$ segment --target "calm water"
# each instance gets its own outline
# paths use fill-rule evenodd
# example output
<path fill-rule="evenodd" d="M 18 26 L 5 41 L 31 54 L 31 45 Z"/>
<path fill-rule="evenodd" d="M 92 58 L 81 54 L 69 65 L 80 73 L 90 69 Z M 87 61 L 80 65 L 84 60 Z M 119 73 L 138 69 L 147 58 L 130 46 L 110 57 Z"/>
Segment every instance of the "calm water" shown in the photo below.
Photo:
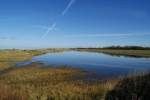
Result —
<path fill-rule="evenodd" d="M 63 65 L 71 67 L 79 68 L 85 71 L 87 71 L 93 75 L 97 76 L 103 76 L 110 77 L 124 75 L 131 73 L 133 73 L 141 71 L 148 71 L 150 68 L 150 58 L 142 58 L 126 57 L 122 56 L 118 57 L 119 56 L 113 56 L 101 53 L 82 52 L 75 51 L 65 51 L 67 52 L 51 53 L 46 54 L 39 56 L 33 57 L 32 62 L 41 62 L 47 65 L 59 66 Z M 25 62 L 27 63 L 21 63 L 23 64 L 27 64 L 30 62 Z"/>

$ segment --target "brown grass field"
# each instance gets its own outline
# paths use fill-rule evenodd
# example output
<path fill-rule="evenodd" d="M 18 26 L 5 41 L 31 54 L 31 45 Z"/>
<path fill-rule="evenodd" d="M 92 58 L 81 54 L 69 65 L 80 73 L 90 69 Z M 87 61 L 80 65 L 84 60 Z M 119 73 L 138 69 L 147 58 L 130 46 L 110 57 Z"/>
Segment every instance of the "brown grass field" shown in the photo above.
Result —
<path fill-rule="evenodd" d="M 150 80 L 149 74 L 138 75 L 136 76 L 132 76 L 120 79 L 100 80 L 90 81 L 92 80 L 85 80 L 88 75 L 89 74 L 79 69 L 71 68 L 62 66 L 58 67 L 46 66 L 41 63 L 36 62 L 22 67 L 15 67 L 15 63 L 17 62 L 29 60 L 34 56 L 42 54 L 47 53 L 47 51 L 38 51 L 34 50 L 30 51 L 26 50 L 10 50 L 6 51 L 0 51 L 0 100 L 149 100 Z M 149 50 L 143 53 L 144 55 L 148 54 Z M 141 52 L 143 51 L 139 51 L 137 52 Z M 113 51 L 116 52 L 118 51 Z"/>

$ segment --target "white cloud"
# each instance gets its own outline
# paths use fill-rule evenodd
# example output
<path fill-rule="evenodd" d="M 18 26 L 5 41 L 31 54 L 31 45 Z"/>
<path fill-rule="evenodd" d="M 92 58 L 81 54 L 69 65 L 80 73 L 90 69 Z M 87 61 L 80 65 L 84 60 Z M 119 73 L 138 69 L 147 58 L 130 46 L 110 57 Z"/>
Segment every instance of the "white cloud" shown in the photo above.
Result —
<path fill-rule="evenodd" d="M 150 36 L 150 33 L 136 34 L 120 34 L 122 33 L 118 34 L 120 33 L 113 34 L 115 33 L 109 34 L 111 33 L 107 34 L 109 33 L 105 34 L 79 34 L 69 35 L 65 35 L 65 37 L 73 38 L 77 38 L 80 37 L 78 38 L 82 37 L 80 38 L 84 37 L 82 38 L 87 37 L 133 37 L 146 36 Z"/>

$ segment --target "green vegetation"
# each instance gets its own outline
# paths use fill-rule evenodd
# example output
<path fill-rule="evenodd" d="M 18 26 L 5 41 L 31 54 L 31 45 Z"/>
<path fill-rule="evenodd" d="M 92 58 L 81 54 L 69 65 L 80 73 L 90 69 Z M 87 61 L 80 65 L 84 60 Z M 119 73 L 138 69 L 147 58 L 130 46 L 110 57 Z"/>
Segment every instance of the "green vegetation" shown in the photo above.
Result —
<path fill-rule="evenodd" d="M 102 49 L 115 49 L 118 50 L 116 49 L 123 50 L 150 50 L 150 47 L 146 47 L 138 46 L 111 46 L 109 47 L 105 47 Z"/>
<path fill-rule="evenodd" d="M 64 48 L 60 49 L 59 48 L 57 49 L 44 49 L 30 50 L 19 50 L 15 49 L 9 50 L 0 50 L 0 71 L 6 69 L 7 69 L 13 66 L 18 62 L 24 61 L 31 60 L 32 57 L 35 56 L 41 55 L 49 52 L 61 52 L 69 49 L 62 49 Z"/>
<path fill-rule="evenodd" d="M 99 50 L 99 52 L 100 52 L 112 55 L 125 56 L 139 57 L 150 57 L 150 50 L 110 50 L 107 49 L 103 50 Z"/>
<path fill-rule="evenodd" d="M 18 50 L 1 50 L 0 53 L 0 70 L 6 69 L 14 65 L 15 65 L 16 62 L 29 60 L 33 57 L 32 56 L 30 53 Z"/>
<path fill-rule="evenodd" d="M 141 50 L 139 49 L 124 49 L 126 48 L 122 49 L 118 48 L 119 49 L 115 48 L 78 48 L 73 50 L 81 51 L 96 52 L 98 52 L 112 55 L 125 56 L 140 57 L 150 57 L 150 49 L 144 49 L 146 50 L 142 49 Z"/>
<path fill-rule="evenodd" d="M 108 46 L 110 47 L 97 48 L 75 48 L 78 49 L 109 49 L 122 50 L 150 50 L 150 47 L 146 47 L 138 46 Z"/>
<path fill-rule="evenodd" d="M 30 50 L 23 50 L 23 51 L 28 53 L 32 55 L 33 56 L 37 56 L 43 54 L 45 54 L 51 52 L 62 52 L 70 50 L 71 49 L 65 48 L 50 48 L 46 49 L 42 49 Z"/>

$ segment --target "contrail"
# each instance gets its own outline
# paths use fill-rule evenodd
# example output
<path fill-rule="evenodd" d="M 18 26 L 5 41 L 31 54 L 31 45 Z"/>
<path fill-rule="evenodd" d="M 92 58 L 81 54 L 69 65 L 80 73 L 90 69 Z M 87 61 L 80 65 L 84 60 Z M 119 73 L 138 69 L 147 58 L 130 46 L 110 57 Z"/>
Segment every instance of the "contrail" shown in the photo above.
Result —
<path fill-rule="evenodd" d="M 56 28 L 56 23 L 54 23 L 49 27 L 48 27 L 46 32 L 45 33 L 42 37 L 42 38 L 46 38 L 44 37 L 47 36 L 49 32 L 55 30 Z"/>
<path fill-rule="evenodd" d="M 48 29 L 47 30 L 43 36 L 41 37 L 44 38 L 48 35 L 50 31 L 52 31 L 56 29 L 56 22 L 54 23 L 49 27 L 38 26 L 36 26 L 44 29 Z M 61 15 L 63 16 L 69 11 L 70 7 L 74 4 L 76 0 L 70 0 L 70 1 L 64 10 L 63 10 Z"/>
<path fill-rule="evenodd" d="M 77 0 L 70 0 L 70 1 L 66 8 L 63 10 L 62 15 L 63 16 L 67 13 L 70 8 L 75 2 Z"/>

